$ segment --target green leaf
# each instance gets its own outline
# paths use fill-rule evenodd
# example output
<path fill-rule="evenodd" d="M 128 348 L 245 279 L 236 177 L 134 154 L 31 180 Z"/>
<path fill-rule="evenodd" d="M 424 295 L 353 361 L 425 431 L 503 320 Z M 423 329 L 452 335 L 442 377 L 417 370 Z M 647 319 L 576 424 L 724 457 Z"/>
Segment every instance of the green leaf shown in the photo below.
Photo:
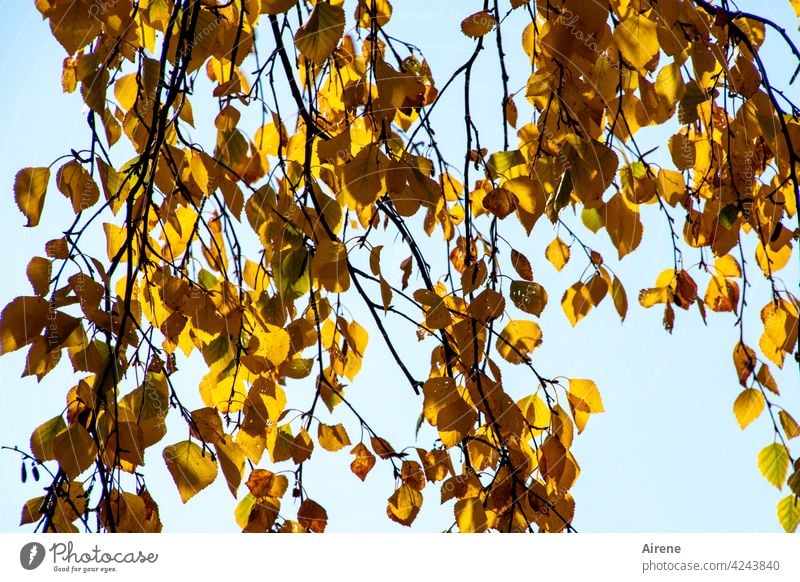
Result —
<path fill-rule="evenodd" d="M 785 447 L 781 444 L 776 442 L 765 447 L 758 453 L 758 467 L 764 477 L 780 491 L 785 481 L 790 462 L 789 456 Z"/>
<path fill-rule="evenodd" d="M 787 533 L 794 533 L 800 521 L 800 500 L 794 495 L 789 495 L 777 503 L 777 516 L 781 525 Z"/>

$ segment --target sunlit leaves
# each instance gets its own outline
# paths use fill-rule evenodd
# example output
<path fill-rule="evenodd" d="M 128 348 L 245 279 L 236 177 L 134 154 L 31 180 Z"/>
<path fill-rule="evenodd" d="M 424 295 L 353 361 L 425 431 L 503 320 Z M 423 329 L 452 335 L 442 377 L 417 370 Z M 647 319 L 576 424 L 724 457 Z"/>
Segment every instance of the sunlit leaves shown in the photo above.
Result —
<path fill-rule="evenodd" d="M 461 31 L 467 36 L 473 38 L 477 38 L 485 35 L 492 31 L 497 24 L 493 15 L 487 11 L 480 11 L 465 18 L 461 23 Z"/>
<path fill-rule="evenodd" d="M 61 431 L 52 438 L 52 452 L 54 457 L 59 463 L 61 469 L 73 480 L 91 465 L 97 452 L 95 443 L 88 431 L 81 425 L 76 423 Z"/>
<path fill-rule="evenodd" d="M 800 436 L 800 426 L 794 418 L 789 413 L 784 410 L 780 410 L 778 413 L 781 424 L 788 439 L 791 439 Z"/>
<path fill-rule="evenodd" d="M 756 389 L 749 388 L 742 391 L 737 397 L 734 403 L 734 413 L 741 428 L 743 429 L 759 416 L 765 407 L 765 401 L 761 392 Z"/>
<path fill-rule="evenodd" d="M 388 501 L 387 510 L 387 514 L 389 518 L 405 526 L 410 526 L 417 516 L 421 508 L 423 501 L 422 493 L 407 484 L 402 484 L 392 495 Z"/>
<path fill-rule="evenodd" d="M 326 61 L 338 44 L 343 35 L 345 20 L 344 8 L 321 2 L 316 4 L 312 13 L 306 22 L 300 27 L 295 35 L 295 44 L 302 55 L 320 66 Z"/>
<path fill-rule="evenodd" d="M 545 253 L 547 260 L 551 262 L 558 271 L 561 271 L 569 260 L 570 256 L 570 249 L 561 239 L 557 237 L 547 246 Z"/>
<path fill-rule="evenodd" d="M 790 462 L 789 456 L 784 445 L 776 442 L 765 447 L 758 453 L 758 468 L 765 479 L 778 489 L 781 489 L 785 481 Z"/>
<path fill-rule="evenodd" d="M 14 185 L 14 196 L 18 207 L 28 220 L 26 226 L 35 228 L 39 223 L 44 204 L 45 195 L 50 175 L 49 167 L 39 168 L 24 168 L 16 174 Z"/>
<path fill-rule="evenodd" d="M 53 442 L 56 435 L 67 428 L 63 417 L 60 415 L 49 420 L 38 427 L 33 432 L 30 439 L 30 444 L 31 450 L 35 458 L 39 461 L 55 460 L 56 458 L 53 448 Z"/>
<path fill-rule="evenodd" d="M 187 440 L 165 447 L 163 451 L 163 457 L 170 473 L 178 489 L 181 499 L 185 503 L 203 489 L 212 483 L 216 478 L 218 471 L 217 463 L 211 457 L 210 451 L 204 451 L 197 443 Z"/>
<path fill-rule="evenodd" d="M 456 522 L 461 533 L 481 533 L 487 529 L 487 518 L 485 510 L 480 499 L 475 497 L 460 499 L 456 502 L 454 511 L 456 516 Z"/>
<path fill-rule="evenodd" d="M 659 42 L 656 34 L 658 25 L 646 14 L 630 15 L 614 29 L 614 39 L 624 59 L 637 69 L 642 70 L 659 52 Z"/>
<path fill-rule="evenodd" d="M 75 213 L 82 211 L 94 205 L 97 201 L 99 197 L 99 189 L 97 185 L 83 166 L 74 159 L 61 167 L 58 171 L 56 177 L 56 184 L 60 192 L 71 201 L 72 206 Z"/>
<path fill-rule="evenodd" d="M 792 494 L 780 500 L 777 506 L 777 514 L 779 522 L 787 533 L 794 533 L 800 523 L 800 498 Z"/>
<path fill-rule="evenodd" d="M 331 426 L 320 423 L 318 429 L 318 441 L 321 447 L 328 451 L 335 452 L 350 444 L 350 440 L 344 427 L 342 424 Z"/>
<path fill-rule="evenodd" d="M 513 364 L 518 364 L 528 361 L 528 355 L 537 347 L 542 344 L 542 332 L 538 324 L 534 322 L 526 320 L 512 320 L 505 326 L 497 340 L 496 347 L 502 357 Z"/>
<path fill-rule="evenodd" d="M 45 18 L 50 21 L 50 27 L 55 37 L 71 56 L 95 39 L 101 31 L 101 21 L 97 16 L 97 6 L 89 0 L 52 0 L 45 2 L 36 2 L 37 7 Z"/>
<path fill-rule="evenodd" d="M 5 307 L 0 315 L 0 354 L 5 354 L 16 350 L 32 342 L 43 330 L 51 313 L 47 300 L 41 297 L 17 297 Z"/>
<path fill-rule="evenodd" d="M 350 465 L 351 470 L 361 481 L 365 480 L 367 475 L 377 463 L 375 457 L 369 449 L 362 443 L 358 443 L 350 452 L 354 457 Z"/>

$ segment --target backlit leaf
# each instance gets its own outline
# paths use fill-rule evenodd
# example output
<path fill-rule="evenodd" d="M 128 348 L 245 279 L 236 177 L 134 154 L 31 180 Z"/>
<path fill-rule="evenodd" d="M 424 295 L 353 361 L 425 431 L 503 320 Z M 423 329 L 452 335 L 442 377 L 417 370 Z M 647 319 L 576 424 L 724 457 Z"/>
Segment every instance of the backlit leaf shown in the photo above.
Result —
<path fill-rule="evenodd" d="M 485 510 L 480 499 L 475 497 L 460 499 L 456 502 L 454 510 L 458 527 L 462 533 L 479 533 L 484 532 L 487 528 L 487 518 Z"/>
<path fill-rule="evenodd" d="M 343 35 L 345 20 L 344 8 L 321 2 L 316 4 L 312 13 L 308 19 L 297 31 L 295 35 L 295 43 L 300 53 L 318 66 L 322 66 L 335 49 Z"/>
<path fill-rule="evenodd" d="M 534 322 L 526 320 L 511 320 L 504 328 L 496 342 L 496 347 L 501 356 L 508 361 L 514 364 L 519 364 L 527 360 L 527 356 L 537 347 L 542 344 L 542 333 L 538 324 Z"/>
<path fill-rule="evenodd" d="M 767 481 L 780 490 L 785 482 L 790 462 L 789 456 L 784 445 L 776 442 L 765 447 L 758 453 L 758 468 Z"/>
<path fill-rule="evenodd" d="M 187 440 L 165 447 L 163 451 L 163 457 L 170 473 L 178 489 L 182 502 L 185 503 L 203 489 L 212 483 L 216 478 L 218 471 L 217 464 L 211 457 L 211 453 L 203 450 L 200 446 L 191 441 Z"/>
<path fill-rule="evenodd" d="M 318 443 L 326 450 L 334 452 L 339 450 L 345 446 L 350 444 L 350 440 L 344 427 L 341 423 L 333 426 L 331 426 L 320 423 L 318 427 Z"/>
<path fill-rule="evenodd" d="M 16 204 L 29 221 L 25 226 L 32 227 L 38 226 L 43 208 L 46 190 L 50 175 L 50 170 L 46 167 L 38 167 L 36 168 L 24 168 L 16 174 L 14 185 L 14 193 Z"/>
<path fill-rule="evenodd" d="M 402 484 L 393 494 L 388 501 L 387 510 L 387 514 L 389 518 L 405 526 L 409 526 L 413 523 L 421 508 L 423 502 L 423 498 L 420 492 L 406 484 Z"/>
<path fill-rule="evenodd" d="M 765 407 L 765 401 L 761 392 L 756 389 L 745 389 L 739 394 L 734 403 L 734 413 L 741 428 L 743 429 L 759 416 Z"/>
<path fill-rule="evenodd" d="M 478 38 L 487 34 L 493 30 L 497 23 L 493 15 L 487 11 L 480 11 L 465 18 L 461 23 L 461 31 L 467 36 L 473 38 Z"/>
<path fill-rule="evenodd" d="M 362 443 L 358 443 L 350 452 L 355 457 L 350 465 L 351 471 L 363 482 L 376 463 L 375 457 L 369 449 Z"/>
<path fill-rule="evenodd" d="M 545 256 L 558 271 L 561 271 L 569 260 L 570 256 L 570 252 L 569 248 L 561 239 L 557 237 L 548 245 L 545 252 Z"/>

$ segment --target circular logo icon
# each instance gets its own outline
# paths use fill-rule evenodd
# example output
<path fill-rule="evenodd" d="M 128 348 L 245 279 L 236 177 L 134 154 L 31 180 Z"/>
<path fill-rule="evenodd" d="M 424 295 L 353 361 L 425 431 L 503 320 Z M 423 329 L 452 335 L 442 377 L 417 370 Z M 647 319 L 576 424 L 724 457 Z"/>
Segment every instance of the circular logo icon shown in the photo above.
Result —
<path fill-rule="evenodd" d="M 23 546 L 20 552 L 20 563 L 25 570 L 33 570 L 40 566 L 44 560 L 46 553 L 44 546 L 37 542 L 30 542 Z"/>

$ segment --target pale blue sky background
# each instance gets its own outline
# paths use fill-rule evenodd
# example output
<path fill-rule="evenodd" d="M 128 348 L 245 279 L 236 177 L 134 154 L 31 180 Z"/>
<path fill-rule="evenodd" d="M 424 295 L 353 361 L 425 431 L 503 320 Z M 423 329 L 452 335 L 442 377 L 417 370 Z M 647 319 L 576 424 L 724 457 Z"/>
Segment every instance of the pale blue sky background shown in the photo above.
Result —
<path fill-rule="evenodd" d="M 623 326 L 608 299 L 573 330 L 558 305 L 562 291 L 578 279 L 586 264 L 575 247 L 574 259 L 560 275 L 544 259 L 543 248 L 555 235 L 550 223 L 542 219 L 529 239 L 511 235 L 514 245 L 532 260 L 535 277 L 550 290 L 550 302 L 541 319 L 545 342 L 533 359 L 544 375 L 595 379 L 602 393 L 607 413 L 593 416 L 574 448 L 582 473 L 573 491 L 577 504 L 574 526 L 580 531 L 615 532 L 648 531 L 780 531 L 773 508 L 782 496 L 758 474 L 755 458 L 759 449 L 772 441 L 771 425 L 765 415 L 742 433 L 731 412 L 739 388 L 730 357 L 735 335 L 734 316 L 711 314 L 706 328 L 695 311 L 678 313 L 672 337 L 661 326 L 662 310 L 641 308 L 635 300 L 639 289 L 652 285 L 661 269 L 671 267 L 671 248 L 663 217 L 650 208 L 644 210 L 646 236 L 641 248 L 618 264 L 605 232 L 585 234 L 579 217 L 567 216 L 566 222 L 602 253 L 626 286 L 631 307 Z M 30 256 L 43 253 L 43 244 L 65 227 L 73 212 L 53 186 L 49 192 L 42 226 L 28 230 L 13 201 L 12 184 L 17 169 L 48 164 L 73 147 L 89 144 L 79 95 L 62 95 L 60 82 L 61 62 L 66 55 L 30 2 L 0 0 L 0 83 L 3 105 L 0 109 L 0 255 L 0 305 L 30 290 L 24 270 Z M 394 488 L 390 465 L 380 461 L 363 485 L 349 470 L 350 457 L 345 450 L 331 454 L 317 448 L 304 473 L 308 494 L 328 509 L 331 531 L 408 531 L 385 517 L 385 503 Z M 415 443 L 414 426 L 420 404 L 385 352 L 373 326 L 369 326 L 371 340 L 363 370 L 346 392 L 362 414 L 396 446 L 431 446 L 434 432 L 424 429 Z M 0 359 L 0 444 L 26 446 L 31 429 L 62 410 L 67 389 L 75 383 L 66 362 L 40 384 L 30 378 L 20 380 L 25 349 Z M 458 22 L 481 3 L 396 0 L 391 33 L 418 45 L 429 60 L 439 87 L 468 54 L 472 43 L 458 32 Z M 222 478 L 182 506 L 158 450 L 147 452 L 145 471 L 167 531 L 235 531 L 234 502 Z M 499 96 L 492 39 L 474 75 L 474 102 L 483 141 L 491 150 L 502 147 L 498 110 Z M 19 457 L 4 450 L 0 454 L 0 531 L 15 531 L 23 501 L 40 494 L 39 485 L 19 483 Z M 456 85 L 452 109 L 445 99 L 434 118 L 438 140 L 455 162 L 465 134 L 459 104 L 463 91 Z M 427 532 L 446 528 L 452 518 L 452 505 L 439 506 L 438 491 L 429 485 L 415 528 Z M 389 320 L 393 336 L 398 337 L 417 378 L 427 370 L 429 347 L 415 348 L 414 330 L 401 322 Z M 782 22 L 797 39 L 797 22 L 787 0 L 774 2 L 741 2 L 741 6 Z M 179 358 L 181 389 L 190 408 L 201 406 L 196 387 L 203 370 Z M 786 408 L 800 411 L 800 386 L 796 368 L 787 363 L 787 372 L 777 375 Z M 532 379 L 519 370 L 505 372 L 506 389 L 515 399 L 532 391 Z M 768 52 L 775 82 L 786 83 L 793 69 L 784 53 Z M 666 164 L 666 131 L 648 131 L 643 149 L 660 146 L 653 159 Z M 408 255 L 388 237 L 383 259 L 384 271 L 393 269 Z M 290 401 L 306 408 L 311 398 L 309 384 L 295 381 L 287 386 Z M 752 302 L 746 322 L 749 343 L 757 346 L 761 301 Z M 518 59 L 510 63 L 513 91 L 524 87 L 525 64 Z M 185 424 L 173 417 L 164 445 L 186 438 Z M 509 53 L 518 53 L 520 25 L 503 30 Z M 780 274 L 793 289 L 798 278 L 796 249 L 791 265 Z M 197 125 L 211 124 L 213 112 L 203 115 L 199 99 L 194 102 Z M 755 283 L 751 298 L 763 288 L 751 259 Z M 354 427 L 345 409 L 336 410 L 337 418 Z M 696 263 L 698 254 L 686 253 L 686 267 Z M 198 139 L 209 145 L 208 133 L 199 132 Z M 355 443 L 358 429 L 349 432 Z M 796 86 L 788 93 L 797 98 Z"/>

